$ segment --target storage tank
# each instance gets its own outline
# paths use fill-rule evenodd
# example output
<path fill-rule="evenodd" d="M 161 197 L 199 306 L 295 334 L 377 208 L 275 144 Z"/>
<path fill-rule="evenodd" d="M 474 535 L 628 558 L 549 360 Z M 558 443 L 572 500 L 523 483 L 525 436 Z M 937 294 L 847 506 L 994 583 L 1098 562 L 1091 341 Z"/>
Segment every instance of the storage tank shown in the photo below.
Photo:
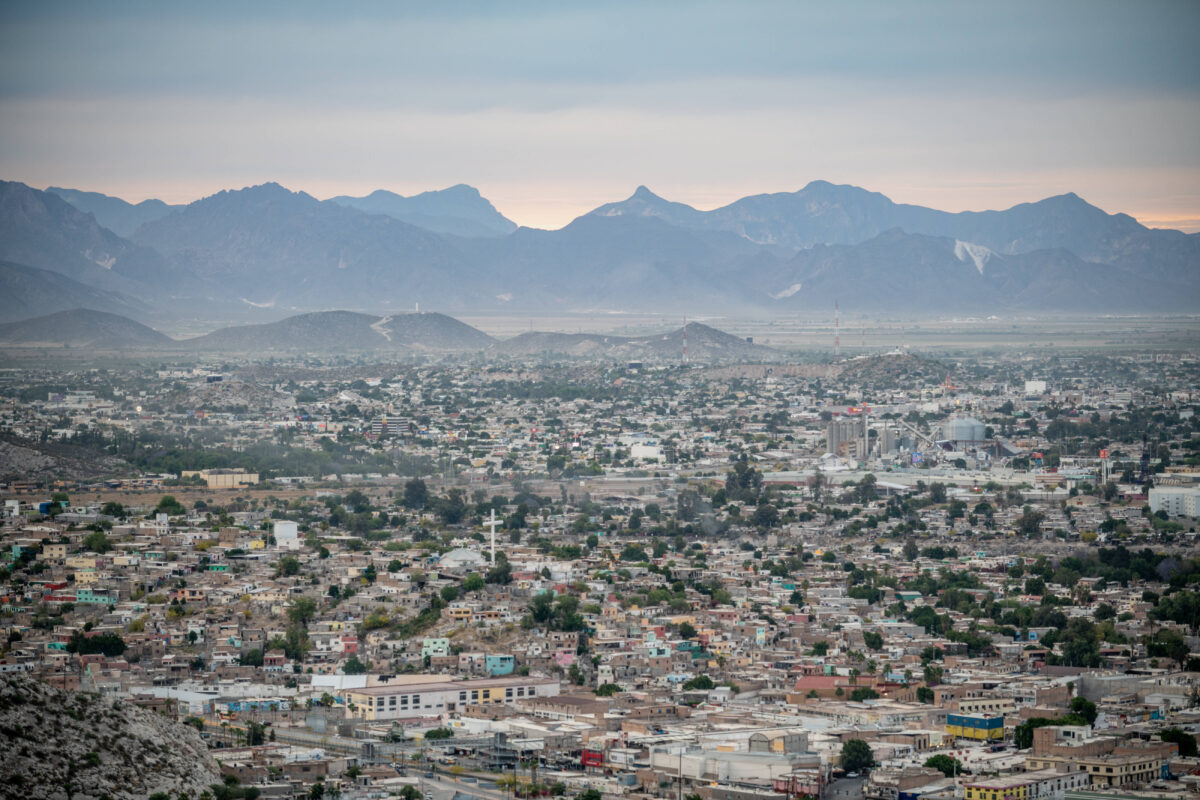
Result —
<path fill-rule="evenodd" d="M 957 417 L 944 422 L 942 429 L 942 439 L 958 442 L 974 442 L 983 441 L 986 437 L 986 426 L 978 420 L 971 417 Z"/>

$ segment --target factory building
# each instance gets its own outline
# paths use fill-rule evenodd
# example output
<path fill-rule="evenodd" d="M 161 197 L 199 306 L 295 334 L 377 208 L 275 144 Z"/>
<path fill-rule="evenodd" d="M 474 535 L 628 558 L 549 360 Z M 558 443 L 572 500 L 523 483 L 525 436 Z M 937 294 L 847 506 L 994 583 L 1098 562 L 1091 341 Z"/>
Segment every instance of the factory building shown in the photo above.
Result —
<path fill-rule="evenodd" d="M 854 416 L 835 419 L 829 422 L 826 432 L 827 440 L 827 452 L 833 455 L 859 459 L 865 459 L 869 452 L 869 437 L 867 423 L 867 416 L 864 412 L 861 416 Z"/>

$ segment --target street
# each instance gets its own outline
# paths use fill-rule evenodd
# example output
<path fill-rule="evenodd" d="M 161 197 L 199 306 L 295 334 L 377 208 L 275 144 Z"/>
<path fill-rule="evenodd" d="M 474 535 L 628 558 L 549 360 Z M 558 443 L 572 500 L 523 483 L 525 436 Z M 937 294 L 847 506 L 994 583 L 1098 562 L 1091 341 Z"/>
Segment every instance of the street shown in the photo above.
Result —
<path fill-rule="evenodd" d="M 837 780 L 830 784 L 823 796 L 828 800 L 857 800 L 863 797 L 866 778 L 845 778 Z"/>

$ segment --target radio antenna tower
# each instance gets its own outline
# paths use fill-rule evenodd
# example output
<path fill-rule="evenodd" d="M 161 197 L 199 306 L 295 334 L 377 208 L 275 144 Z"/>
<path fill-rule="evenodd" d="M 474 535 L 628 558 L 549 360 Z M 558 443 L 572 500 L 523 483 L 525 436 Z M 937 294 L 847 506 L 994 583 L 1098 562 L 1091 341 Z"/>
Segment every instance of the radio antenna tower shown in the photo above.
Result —
<path fill-rule="evenodd" d="M 682 360 L 684 365 L 688 364 L 687 332 L 687 321 L 685 315 L 684 319 L 684 323 L 682 331 Z"/>
<path fill-rule="evenodd" d="M 837 301 L 835 299 L 835 359 L 840 359 L 840 309 Z"/>

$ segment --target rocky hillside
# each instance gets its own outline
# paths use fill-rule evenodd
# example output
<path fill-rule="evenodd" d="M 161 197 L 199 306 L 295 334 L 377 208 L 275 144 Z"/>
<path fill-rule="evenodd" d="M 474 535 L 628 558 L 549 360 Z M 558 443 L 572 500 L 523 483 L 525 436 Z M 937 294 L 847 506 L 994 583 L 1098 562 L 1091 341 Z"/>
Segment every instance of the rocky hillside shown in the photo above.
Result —
<path fill-rule="evenodd" d="M 131 466 L 123 459 L 59 441 L 42 442 L 24 439 L 8 434 L 0 434 L 0 480 L 93 480 L 127 472 Z"/>
<path fill-rule="evenodd" d="M 161 349 L 176 347 L 176 342 L 163 334 L 124 316 L 83 308 L 78 308 L 18 322 L 0 324 L 0 346 L 56 346 L 87 347 L 99 349 L 156 348 Z"/>
<path fill-rule="evenodd" d="M 10 674 L 0 677 L 0 782 L 7 796 L 70 800 L 141 800 L 160 792 L 174 799 L 184 793 L 193 798 L 222 780 L 217 766 L 195 729 L 122 701 L 60 690 L 23 675 Z"/>
<path fill-rule="evenodd" d="M 628 337 L 599 334 L 570 334 L 539 332 L 529 332 L 498 343 L 489 349 L 490 353 L 521 357 L 538 355 L 601 358 L 623 361 L 637 360 L 682 362 L 686 328 L 650 336 Z M 686 325 L 687 360 L 697 362 L 746 361 L 770 361 L 781 357 L 778 352 L 703 324 L 692 322 Z"/>

